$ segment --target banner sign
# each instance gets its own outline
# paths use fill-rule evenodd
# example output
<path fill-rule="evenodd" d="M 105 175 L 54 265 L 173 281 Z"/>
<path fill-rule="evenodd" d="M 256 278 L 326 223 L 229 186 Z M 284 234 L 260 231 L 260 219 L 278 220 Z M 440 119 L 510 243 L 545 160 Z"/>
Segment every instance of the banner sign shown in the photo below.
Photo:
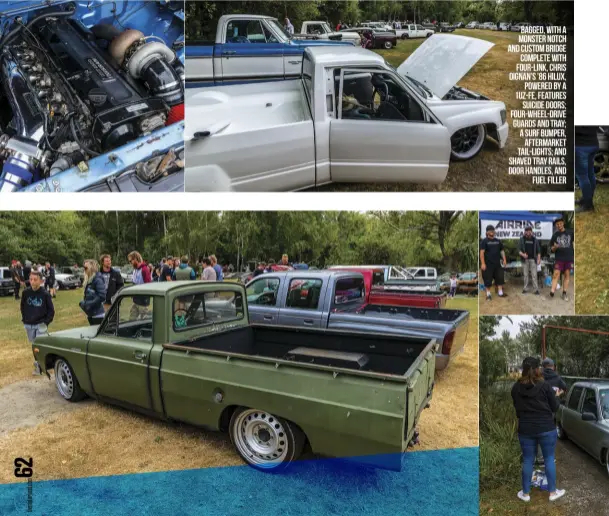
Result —
<path fill-rule="evenodd" d="M 520 220 L 480 220 L 480 238 L 486 238 L 486 227 L 492 224 L 495 228 L 495 234 L 496 238 L 504 240 L 515 239 L 519 239 L 524 233 L 525 227 L 531 227 L 533 231 L 534 236 L 541 240 L 550 240 L 553 233 L 553 223 L 548 221 Z"/>

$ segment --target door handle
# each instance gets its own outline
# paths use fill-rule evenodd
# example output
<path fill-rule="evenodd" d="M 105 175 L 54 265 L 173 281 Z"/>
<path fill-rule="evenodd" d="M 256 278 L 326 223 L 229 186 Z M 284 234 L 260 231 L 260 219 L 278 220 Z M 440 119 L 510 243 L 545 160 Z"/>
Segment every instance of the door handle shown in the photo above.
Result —
<path fill-rule="evenodd" d="M 223 51 L 222 55 L 235 55 L 236 53 L 236 51 L 230 50 L 226 50 L 228 51 Z"/>
<path fill-rule="evenodd" d="M 211 131 L 199 131 L 194 133 L 192 139 L 191 137 L 191 141 L 195 141 L 203 139 L 208 137 L 211 135 Z"/>
<path fill-rule="evenodd" d="M 140 351 L 134 351 L 133 356 L 138 360 L 144 360 L 147 356 L 147 354 Z"/>
<path fill-rule="evenodd" d="M 314 321 L 311 319 L 306 319 L 303 321 L 305 325 L 313 325 Z"/>
<path fill-rule="evenodd" d="M 273 316 L 271 316 L 265 315 L 264 318 L 264 320 L 271 321 L 273 320 Z"/>
<path fill-rule="evenodd" d="M 301 61 L 288 61 L 289 64 L 296 65 L 301 64 Z"/>

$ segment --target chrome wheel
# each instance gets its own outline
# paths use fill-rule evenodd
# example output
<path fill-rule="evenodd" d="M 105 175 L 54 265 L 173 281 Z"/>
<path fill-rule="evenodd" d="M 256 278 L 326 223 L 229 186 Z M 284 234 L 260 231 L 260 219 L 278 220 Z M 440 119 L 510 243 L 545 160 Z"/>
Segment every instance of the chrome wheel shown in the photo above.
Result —
<path fill-rule="evenodd" d="M 239 414 L 234 424 L 233 431 L 234 443 L 242 457 L 252 465 L 265 468 L 274 468 L 284 462 L 288 454 L 288 442 L 286 429 L 280 420 L 268 412 L 247 409 Z"/>
<path fill-rule="evenodd" d="M 385 49 L 391 49 L 393 45 L 392 44 L 390 41 L 386 41 L 384 44 Z"/>
<path fill-rule="evenodd" d="M 58 391 L 65 399 L 71 399 L 74 392 L 74 379 L 69 365 L 64 360 L 60 359 L 55 362 L 54 370 L 55 372 L 55 380 Z"/>
<path fill-rule="evenodd" d="M 484 143 L 486 135 L 486 130 L 484 125 L 478 125 L 459 130 L 452 135 L 451 140 L 452 155 L 454 159 L 464 161 L 472 158 L 480 152 Z"/>

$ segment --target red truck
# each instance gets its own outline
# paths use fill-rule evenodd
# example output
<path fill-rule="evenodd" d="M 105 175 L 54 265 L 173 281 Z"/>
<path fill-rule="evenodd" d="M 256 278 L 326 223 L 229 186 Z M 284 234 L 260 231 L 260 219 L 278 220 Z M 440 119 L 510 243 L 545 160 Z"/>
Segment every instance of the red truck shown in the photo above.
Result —
<path fill-rule="evenodd" d="M 447 294 L 439 291 L 429 292 L 420 291 L 388 290 L 383 290 L 384 278 L 384 271 L 381 269 L 359 268 L 348 267 L 350 268 L 332 268 L 332 271 L 338 271 L 357 272 L 363 274 L 366 291 L 366 304 L 397 306 L 407 306 L 421 308 L 443 308 L 446 304 Z"/>

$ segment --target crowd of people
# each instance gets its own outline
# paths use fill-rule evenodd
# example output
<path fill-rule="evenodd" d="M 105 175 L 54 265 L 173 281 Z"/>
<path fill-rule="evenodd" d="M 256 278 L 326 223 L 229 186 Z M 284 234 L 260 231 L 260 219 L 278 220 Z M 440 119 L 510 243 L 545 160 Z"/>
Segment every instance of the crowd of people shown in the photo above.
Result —
<path fill-rule="evenodd" d="M 23 288 L 24 290 L 30 286 L 30 278 L 32 271 L 36 271 L 40 273 L 43 285 L 54 299 L 56 296 L 56 276 L 55 278 L 56 265 L 47 261 L 44 265 L 40 264 L 33 264 L 30 260 L 25 260 L 25 266 L 19 260 L 12 260 L 10 270 L 11 275 L 14 285 L 14 296 L 16 300 L 20 300 L 20 293 Z M 74 266 L 78 269 L 78 265 Z"/>

